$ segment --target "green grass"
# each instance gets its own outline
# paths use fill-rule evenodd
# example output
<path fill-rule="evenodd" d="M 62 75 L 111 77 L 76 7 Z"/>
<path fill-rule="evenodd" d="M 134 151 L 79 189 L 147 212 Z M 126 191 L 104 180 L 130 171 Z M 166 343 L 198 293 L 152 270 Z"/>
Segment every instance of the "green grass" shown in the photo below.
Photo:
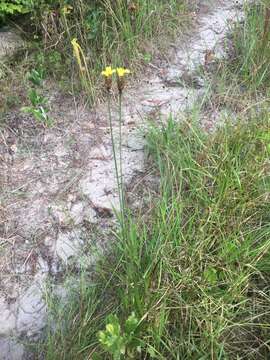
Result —
<path fill-rule="evenodd" d="M 90 76 L 90 81 L 93 85 L 92 94 L 100 88 L 100 72 L 106 65 L 123 66 L 131 66 L 134 74 L 138 68 L 150 61 L 157 48 L 166 48 L 168 41 L 168 37 L 172 38 L 187 26 L 193 8 L 190 1 L 186 0 L 177 1 L 173 0 L 164 1 L 160 0 L 155 1 L 147 0 L 130 1 L 122 0 L 97 0 L 93 1 L 77 0 L 68 1 L 68 10 L 64 10 L 67 5 L 67 1 L 52 1 L 36 0 L 31 13 L 21 20 L 21 26 L 24 30 L 24 36 L 29 40 L 30 48 L 26 55 L 30 55 L 37 70 L 45 72 L 48 76 L 62 81 L 62 85 L 65 85 L 70 93 L 70 83 L 72 79 L 74 92 L 81 91 L 78 80 L 79 69 L 73 55 L 71 40 L 76 38 L 81 46 L 85 55 L 86 63 Z"/>
<path fill-rule="evenodd" d="M 239 76 L 247 86 L 251 86 L 253 90 L 258 89 L 261 87 L 269 86 L 270 76 L 270 65 L 269 61 L 270 55 L 270 4 L 266 2 L 262 2 L 255 5 L 247 5 L 245 13 L 246 16 L 243 24 L 240 23 L 236 28 L 234 32 L 234 40 L 236 55 L 236 70 Z"/>
<path fill-rule="evenodd" d="M 55 313 L 59 327 L 55 333 L 49 335 L 45 351 L 47 359 L 85 359 L 99 353 L 101 359 L 112 359 L 98 341 L 97 332 L 105 328 L 106 322 L 119 322 L 123 331 L 127 318 L 134 312 L 138 322 L 131 341 L 126 346 L 127 352 L 120 358 L 127 359 L 265 359 L 269 353 L 270 312 L 269 308 L 270 240 L 269 196 L 270 190 L 269 164 L 270 118 L 265 114 L 241 124 L 226 126 L 209 137 L 188 123 L 180 125 L 171 120 L 163 129 L 152 128 L 148 135 L 149 149 L 161 179 L 160 195 L 154 202 L 148 220 L 128 218 L 126 225 L 116 237 L 110 256 L 101 260 L 94 276 L 90 280 L 84 277 L 79 287 L 74 291 L 73 300 L 61 308 L 57 307 Z M 117 315 L 118 319 L 105 320 L 109 314 Z M 138 344 L 141 352 L 136 352 Z"/>
<path fill-rule="evenodd" d="M 267 23 L 268 14 L 270 15 L 270 7 L 268 12 L 266 6 L 260 1 L 257 5 L 247 3 L 244 8 L 245 12 L 245 16 L 243 20 L 236 22 L 231 28 L 228 41 L 226 46 L 227 52 L 227 56 L 216 61 L 212 68 L 208 69 L 201 69 L 203 75 L 208 83 L 208 86 L 203 105 L 206 115 L 213 113 L 228 113 L 233 115 L 240 114 L 244 117 L 254 112 L 259 111 L 268 107 L 270 91 L 270 66 L 269 62 L 270 56 L 270 16 Z"/>
<path fill-rule="evenodd" d="M 187 27 L 192 15 L 193 5 L 189 0 L 173 0 L 163 1 L 139 0 L 134 2 L 123 0 L 63 1 L 35 0 L 31 12 L 21 17 L 8 18 L 12 26 L 15 22 L 22 31 L 22 35 L 27 41 L 27 49 L 11 59 L 7 59 L 2 66 L 2 72 L 0 76 L 0 86 L 5 89 L 6 94 L 20 93 L 14 107 L 25 104 L 24 91 L 24 79 L 29 71 L 34 69 L 44 74 L 49 88 L 57 88 L 64 93 L 80 96 L 85 95 L 91 104 L 98 98 L 102 98 L 104 87 L 100 75 L 102 69 L 108 65 L 131 67 L 134 78 L 139 69 L 148 64 L 157 52 L 161 54 L 168 46 L 168 39 L 172 39 Z M 71 41 L 76 38 L 84 53 L 86 63 L 82 65 L 88 69 L 87 84 L 74 56 Z M 5 112 L 14 105 L 5 99 L 13 95 L 8 95 L 0 100 L 0 117 L 5 116 Z M 64 10 L 68 3 L 68 14 Z"/>

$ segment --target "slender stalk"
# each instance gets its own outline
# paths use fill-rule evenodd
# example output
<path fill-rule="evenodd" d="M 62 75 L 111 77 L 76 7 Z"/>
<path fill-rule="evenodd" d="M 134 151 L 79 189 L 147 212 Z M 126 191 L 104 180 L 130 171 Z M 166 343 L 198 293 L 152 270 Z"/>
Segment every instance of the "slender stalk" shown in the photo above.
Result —
<path fill-rule="evenodd" d="M 108 108 L 109 122 L 111 139 L 113 152 L 114 165 L 115 169 L 116 175 L 117 184 L 119 201 L 120 204 L 121 218 L 123 213 L 122 210 L 122 195 L 120 178 L 119 174 L 119 170 L 117 160 L 115 141 L 113 131 L 112 119 L 111 106 L 111 95 L 109 91 L 108 93 Z"/>
<path fill-rule="evenodd" d="M 123 176 L 122 157 L 122 91 L 120 91 L 119 94 L 119 163 L 120 183 L 120 189 L 121 203 L 122 221 L 124 220 L 124 214 L 125 202 L 123 184 Z"/>

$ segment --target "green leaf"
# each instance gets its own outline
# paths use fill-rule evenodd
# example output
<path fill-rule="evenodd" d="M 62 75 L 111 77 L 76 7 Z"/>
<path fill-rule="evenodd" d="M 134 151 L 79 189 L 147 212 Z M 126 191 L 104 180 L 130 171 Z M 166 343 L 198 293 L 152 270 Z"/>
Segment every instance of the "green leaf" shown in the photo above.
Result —
<path fill-rule="evenodd" d="M 152 59 L 152 55 L 148 53 L 145 53 L 143 56 L 144 60 L 146 63 L 150 63 Z"/>
<path fill-rule="evenodd" d="M 37 121 L 40 122 L 44 123 L 47 126 L 51 126 L 53 122 L 51 118 L 47 115 L 48 110 L 41 106 L 37 107 L 37 108 L 29 106 L 25 106 L 27 107 L 22 107 L 21 110 L 26 113 L 28 113 L 34 116 Z"/>
<path fill-rule="evenodd" d="M 45 104 L 47 101 L 48 100 L 44 97 L 38 94 L 35 89 L 30 89 L 28 93 L 29 100 L 30 100 L 32 105 L 35 106 Z"/>
<path fill-rule="evenodd" d="M 136 317 L 134 312 L 132 312 L 132 313 L 128 318 L 125 323 L 125 331 L 127 335 L 129 335 L 135 331 L 139 323 L 139 321 Z"/>
<path fill-rule="evenodd" d="M 34 85 L 41 86 L 44 78 L 44 73 L 41 71 L 37 71 L 39 70 L 32 69 L 30 73 L 28 75 L 28 80 L 32 82 Z"/>
<path fill-rule="evenodd" d="M 114 359 L 117 360 L 121 358 L 121 355 L 124 355 L 126 352 L 126 339 L 121 334 L 121 328 L 120 326 L 118 317 L 115 315 L 110 315 L 107 320 L 108 321 L 106 325 L 105 330 L 98 333 L 98 339 L 101 344 L 105 350 L 112 354 Z"/>

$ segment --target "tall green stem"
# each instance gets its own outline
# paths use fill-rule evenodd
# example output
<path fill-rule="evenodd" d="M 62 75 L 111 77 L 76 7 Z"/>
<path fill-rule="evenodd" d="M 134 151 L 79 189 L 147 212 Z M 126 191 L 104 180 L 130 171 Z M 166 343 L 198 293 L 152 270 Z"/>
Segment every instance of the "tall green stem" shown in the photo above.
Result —
<path fill-rule="evenodd" d="M 124 195 L 123 180 L 123 176 L 122 157 L 122 91 L 120 91 L 119 94 L 119 166 L 120 172 L 120 187 L 121 195 L 120 193 L 121 199 L 121 203 L 122 221 L 124 218 L 124 214 L 125 200 Z"/>
<path fill-rule="evenodd" d="M 119 201 L 120 205 L 121 219 L 122 222 L 123 218 L 123 213 L 122 194 L 122 181 L 120 180 L 121 172 L 122 165 L 121 164 L 120 166 L 120 175 L 119 173 L 118 162 L 117 164 L 116 146 L 113 131 L 112 117 L 111 108 L 111 96 L 109 91 L 108 94 L 108 106 L 109 122 L 111 139 L 113 152 L 114 165 L 115 169 L 117 184 Z M 121 147 L 120 149 L 120 154 L 121 152 Z M 122 139 L 122 136 L 120 135 L 120 136 Z M 120 160 L 120 165 L 121 163 L 121 161 Z M 121 159 L 121 154 L 120 157 Z"/>

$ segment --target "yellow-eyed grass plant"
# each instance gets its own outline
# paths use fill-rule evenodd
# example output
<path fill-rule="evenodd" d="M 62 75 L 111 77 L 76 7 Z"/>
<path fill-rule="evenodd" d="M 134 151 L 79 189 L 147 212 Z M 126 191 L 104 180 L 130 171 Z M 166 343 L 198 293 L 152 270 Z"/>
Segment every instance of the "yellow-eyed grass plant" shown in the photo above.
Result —
<path fill-rule="evenodd" d="M 130 70 L 120 67 L 113 70 L 111 66 L 107 66 L 102 72 L 102 75 L 105 79 L 105 87 L 107 95 L 108 111 L 110 131 L 113 152 L 114 164 L 116 175 L 118 193 L 120 208 L 120 218 L 121 228 L 124 224 L 125 205 L 125 201 L 123 181 L 122 153 L 122 99 L 123 91 L 125 87 L 125 78 L 130 72 Z M 117 157 L 116 146 L 114 135 L 112 120 L 111 101 L 111 91 L 113 83 L 113 76 L 116 72 L 117 78 L 118 100 L 118 114 L 119 136 L 119 158 Z"/>

